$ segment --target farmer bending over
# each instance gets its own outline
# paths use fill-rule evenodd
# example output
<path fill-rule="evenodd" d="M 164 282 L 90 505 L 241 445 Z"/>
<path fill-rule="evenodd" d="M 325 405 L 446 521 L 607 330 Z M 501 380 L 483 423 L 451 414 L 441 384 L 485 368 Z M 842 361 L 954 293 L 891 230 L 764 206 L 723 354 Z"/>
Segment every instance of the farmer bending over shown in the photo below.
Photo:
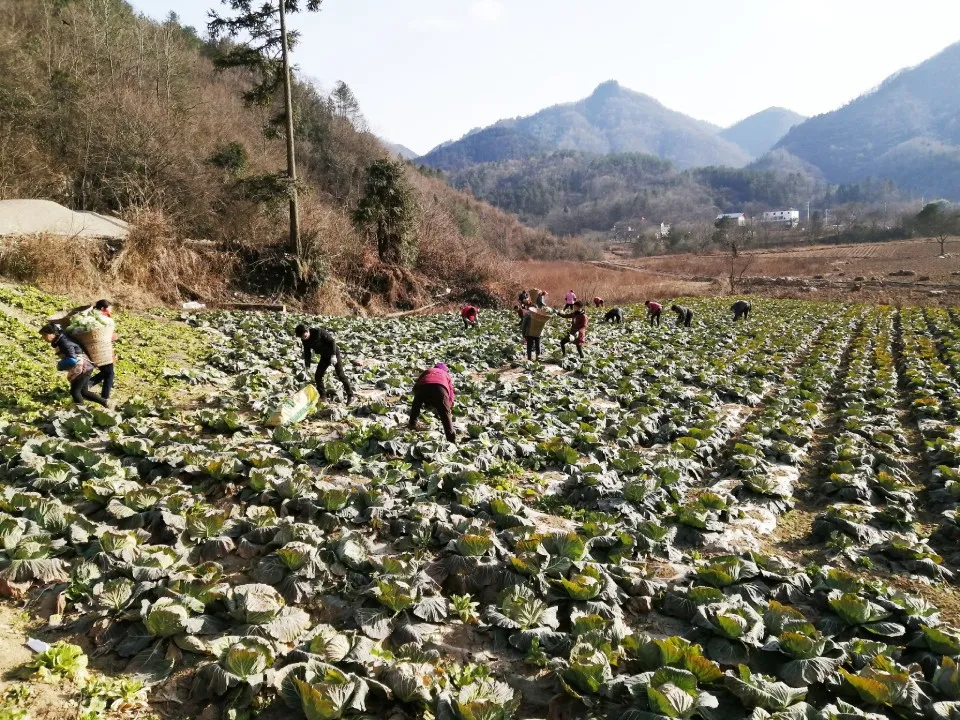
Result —
<path fill-rule="evenodd" d="M 49 342 L 60 358 L 56 369 L 67 372 L 67 378 L 70 383 L 70 393 L 75 403 L 82 404 L 84 400 L 92 401 L 105 407 L 111 407 L 110 403 L 101 396 L 89 390 L 89 382 L 94 369 L 94 365 L 79 345 L 75 342 L 57 326 L 52 324 L 47 324 L 41 328 L 39 332 L 45 341 Z"/>
<path fill-rule="evenodd" d="M 647 317 L 651 327 L 655 324 L 659 327 L 661 322 L 662 305 L 652 300 L 648 300 L 644 303 L 647 309 Z"/>
<path fill-rule="evenodd" d="M 315 382 L 321 398 L 325 398 L 324 376 L 329 366 L 333 364 L 335 374 L 343 386 L 347 397 L 347 405 L 351 402 L 354 396 L 350 383 L 343 369 L 342 357 L 334 336 L 330 331 L 324 328 L 309 328 L 301 324 L 296 326 L 295 335 L 301 342 L 305 367 L 308 371 L 312 362 L 312 355 L 315 351 L 319 357 L 315 378 Z"/>
<path fill-rule="evenodd" d="M 566 314 L 561 313 L 559 316 L 565 318 L 572 319 L 571 327 L 568 335 L 561 338 L 560 343 L 561 353 L 565 356 L 566 344 L 573 341 L 580 357 L 583 358 L 583 349 L 588 321 L 586 313 L 583 310 L 583 305 L 581 301 L 577 300 L 573 304 L 574 312 Z"/>
<path fill-rule="evenodd" d="M 746 321 L 751 309 L 751 304 L 747 301 L 743 300 L 739 300 L 730 307 L 734 314 L 733 321 L 735 322 L 741 318 Z"/>
<path fill-rule="evenodd" d="M 593 303 L 596 308 L 600 308 L 605 307 L 605 302 L 603 298 L 596 296 L 593 299 Z"/>
<path fill-rule="evenodd" d="M 454 443 L 456 439 L 452 418 L 452 409 L 455 398 L 455 394 L 451 377 L 446 364 L 438 362 L 434 367 L 427 369 L 419 376 L 414 385 L 413 392 L 413 401 L 408 426 L 410 430 L 414 430 L 421 411 L 424 405 L 433 410 L 440 420 L 447 440 Z"/>
<path fill-rule="evenodd" d="M 688 308 L 672 304 L 671 309 L 677 316 L 677 324 L 678 326 L 682 325 L 686 327 L 690 327 L 693 319 L 693 312 Z"/>
<path fill-rule="evenodd" d="M 603 320 L 605 322 L 612 322 L 616 324 L 623 324 L 625 317 L 625 312 L 619 307 L 615 307 L 605 313 Z"/>
<path fill-rule="evenodd" d="M 475 306 L 467 304 L 461 310 L 461 317 L 465 328 L 476 327 L 479 325 L 478 310 Z"/>

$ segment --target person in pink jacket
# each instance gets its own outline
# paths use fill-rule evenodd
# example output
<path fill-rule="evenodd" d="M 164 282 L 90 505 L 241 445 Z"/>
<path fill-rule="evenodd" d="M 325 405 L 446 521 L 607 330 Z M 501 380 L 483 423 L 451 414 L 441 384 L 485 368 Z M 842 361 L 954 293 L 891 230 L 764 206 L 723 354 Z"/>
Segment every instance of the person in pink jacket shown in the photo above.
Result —
<path fill-rule="evenodd" d="M 413 401 L 408 426 L 410 430 L 414 430 L 421 411 L 424 405 L 433 410 L 440 420 L 445 434 L 448 441 L 452 442 L 456 440 L 452 417 L 452 409 L 455 398 L 455 394 L 452 381 L 447 365 L 438 362 L 435 366 L 424 371 L 415 382 L 413 390 Z"/>
<path fill-rule="evenodd" d="M 572 310 L 575 302 L 577 301 L 577 297 L 573 290 L 569 290 L 565 295 L 565 301 L 564 312 Z"/>

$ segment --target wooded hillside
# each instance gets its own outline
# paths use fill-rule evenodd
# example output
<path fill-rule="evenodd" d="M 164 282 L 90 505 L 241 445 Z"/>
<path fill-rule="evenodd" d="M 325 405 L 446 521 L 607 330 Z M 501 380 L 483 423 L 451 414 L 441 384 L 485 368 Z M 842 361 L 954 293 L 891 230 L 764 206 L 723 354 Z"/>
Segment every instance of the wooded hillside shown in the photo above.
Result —
<path fill-rule="evenodd" d="M 290 291 L 290 258 L 284 255 L 286 197 L 279 182 L 286 161 L 277 106 L 250 107 L 240 98 L 250 81 L 241 71 L 216 72 L 212 59 L 218 50 L 172 18 L 161 24 L 138 16 L 121 0 L 0 0 L 0 198 L 48 198 L 74 209 L 119 215 L 141 224 L 136 252 L 111 267 L 117 278 L 101 277 L 101 282 L 151 283 L 147 290 L 170 300 L 180 292 L 163 280 L 183 273 L 182 284 L 197 283 L 213 294 L 238 289 L 272 295 Z M 332 93 L 298 82 L 294 95 L 305 239 L 317 282 L 311 291 L 329 299 L 335 285 L 340 296 L 362 297 L 367 290 L 391 304 L 410 304 L 443 286 L 480 296 L 496 291 L 503 272 L 492 258 L 559 252 L 557 241 L 545 233 L 524 228 L 515 219 L 408 166 L 405 171 L 416 209 L 413 233 L 419 248 L 408 268 L 381 267 L 370 240 L 357 232 L 350 218 L 363 190 L 366 167 L 391 153 L 365 128 L 358 104 L 345 84 Z M 184 238 L 213 240 L 222 251 L 213 267 L 180 245 Z M 21 273 L 43 264 L 36 257 L 17 260 Z M 147 266 L 135 268 L 135 254 Z"/>
<path fill-rule="evenodd" d="M 960 124 L 956 121 L 960 110 L 960 91 L 956 81 L 960 68 L 960 43 L 956 43 L 915 67 L 902 70 L 890 76 L 878 87 L 834 111 L 817 116 L 795 127 L 776 146 L 818 168 L 830 182 L 853 182 L 868 176 L 888 178 L 915 195 L 937 196 L 960 200 Z"/>

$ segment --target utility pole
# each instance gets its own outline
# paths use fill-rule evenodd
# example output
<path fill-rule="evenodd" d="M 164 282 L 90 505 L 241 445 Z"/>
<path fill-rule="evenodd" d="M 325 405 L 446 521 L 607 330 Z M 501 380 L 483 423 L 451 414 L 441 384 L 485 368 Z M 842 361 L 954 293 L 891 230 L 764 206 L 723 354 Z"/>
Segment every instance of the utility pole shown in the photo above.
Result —
<path fill-rule="evenodd" d="M 290 200 L 290 243 L 295 252 L 298 263 L 302 260 L 302 249 L 300 237 L 296 163 L 295 155 L 294 124 L 292 92 L 292 81 L 289 57 L 289 48 L 286 24 L 286 0 L 279 0 L 279 11 L 284 82 L 286 125 L 287 156 Z M 298 266 L 298 275 L 301 270 Z"/>
<path fill-rule="evenodd" d="M 807 204 L 807 222 L 809 226 L 810 220 L 810 202 L 808 199 Z"/>

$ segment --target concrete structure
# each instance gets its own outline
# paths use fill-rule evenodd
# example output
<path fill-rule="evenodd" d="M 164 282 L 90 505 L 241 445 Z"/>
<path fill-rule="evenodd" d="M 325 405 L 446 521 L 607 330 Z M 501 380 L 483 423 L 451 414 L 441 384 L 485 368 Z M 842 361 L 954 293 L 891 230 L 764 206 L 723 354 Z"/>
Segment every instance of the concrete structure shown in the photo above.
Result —
<path fill-rule="evenodd" d="M 717 216 L 716 221 L 726 220 L 731 223 L 737 226 L 745 226 L 747 223 L 747 219 L 744 213 L 725 213 Z"/>
<path fill-rule="evenodd" d="M 129 224 L 119 219 L 90 212 L 76 212 L 54 202 L 46 200 L 25 200 L 0 200 L 0 237 L 48 234 L 72 237 L 116 239 L 125 239 L 129 233 Z"/>
<path fill-rule="evenodd" d="M 800 223 L 800 214 L 799 210 L 794 209 L 784 210 L 770 211 L 762 213 L 761 222 L 764 224 L 772 224 L 787 227 L 797 227 Z"/>

